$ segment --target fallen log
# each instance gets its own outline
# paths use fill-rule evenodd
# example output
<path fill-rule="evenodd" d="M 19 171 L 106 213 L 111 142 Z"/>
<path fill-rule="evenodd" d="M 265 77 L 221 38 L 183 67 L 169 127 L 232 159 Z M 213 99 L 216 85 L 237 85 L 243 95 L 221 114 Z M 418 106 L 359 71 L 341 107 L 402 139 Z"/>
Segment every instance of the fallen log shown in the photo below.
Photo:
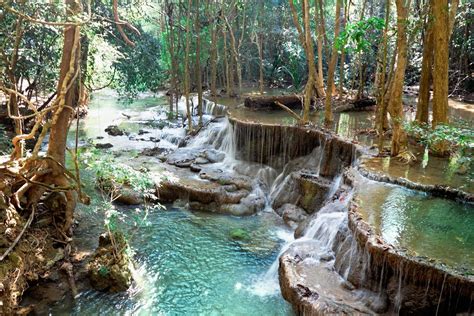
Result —
<path fill-rule="evenodd" d="M 278 102 L 286 107 L 290 109 L 302 109 L 303 97 L 295 94 L 293 95 L 288 95 L 266 96 L 251 96 L 246 98 L 244 102 L 244 106 L 251 109 L 258 110 L 278 110 L 282 108 L 275 103 Z"/>
<path fill-rule="evenodd" d="M 371 111 L 375 110 L 376 103 L 376 99 L 367 98 L 363 98 L 365 99 L 361 99 L 353 101 L 349 101 L 336 105 L 333 110 L 336 113 L 352 111 Z"/>

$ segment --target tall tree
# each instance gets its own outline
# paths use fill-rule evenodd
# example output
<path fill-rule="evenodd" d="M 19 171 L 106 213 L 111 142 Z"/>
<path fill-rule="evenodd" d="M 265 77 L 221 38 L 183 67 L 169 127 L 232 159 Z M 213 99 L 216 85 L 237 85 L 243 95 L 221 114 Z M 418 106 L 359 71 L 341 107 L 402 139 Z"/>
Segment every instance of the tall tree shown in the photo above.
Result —
<path fill-rule="evenodd" d="M 310 105 L 313 94 L 314 89 L 317 97 L 324 97 L 325 93 L 323 84 L 316 69 L 314 61 L 314 52 L 310 28 L 309 11 L 309 0 L 303 0 L 303 16 L 304 32 L 299 22 L 298 15 L 293 0 L 289 0 L 290 7 L 294 24 L 298 32 L 301 45 L 302 45 L 305 51 L 308 69 L 308 78 L 305 90 L 303 121 L 305 123 L 309 121 L 309 117 Z"/>
<path fill-rule="evenodd" d="M 430 90 L 432 79 L 432 72 L 433 56 L 432 52 L 434 48 L 433 45 L 433 29 L 432 6 L 433 0 L 429 0 L 428 3 L 429 8 L 427 12 L 424 30 L 422 63 L 421 74 L 419 86 L 419 94 L 417 106 L 416 120 L 421 123 L 428 123 L 429 110 Z"/>
<path fill-rule="evenodd" d="M 448 123 L 448 89 L 449 79 L 448 75 L 449 69 L 449 40 L 452 28 L 454 24 L 454 20 L 458 4 L 458 1 L 452 1 L 451 6 L 451 12 L 450 14 L 448 0 L 435 0 L 433 3 L 433 41 L 434 45 L 433 78 L 433 120 L 432 125 L 434 129 L 439 124 L 443 124 Z"/>
<path fill-rule="evenodd" d="M 186 111 L 188 123 L 188 132 L 191 133 L 193 132 L 192 113 L 190 102 L 190 81 L 189 66 L 190 50 L 191 42 L 190 44 L 191 36 L 191 14 L 192 0 L 188 0 L 188 3 L 186 17 L 186 38 L 185 50 L 184 81 L 184 88 L 186 104 Z"/>
<path fill-rule="evenodd" d="M 199 127 L 202 127 L 202 123 L 203 109 L 202 110 L 203 102 L 203 97 L 201 65 L 201 36 L 200 31 L 201 33 L 200 19 L 199 0 L 196 0 L 196 11 L 197 9 L 195 20 L 196 42 L 196 60 L 195 64 L 196 70 L 196 80 L 198 95 L 198 113 L 199 119 L 198 123 Z"/>
<path fill-rule="evenodd" d="M 385 7 L 386 5 L 385 20 L 382 41 L 382 47 L 381 54 L 382 60 L 380 64 L 381 69 L 379 71 L 380 77 L 378 81 L 377 101 L 376 116 L 376 128 L 378 135 L 378 149 L 381 154 L 383 150 L 384 134 L 384 127 L 387 115 L 387 103 L 385 97 L 385 92 L 387 65 L 388 43 L 388 34 L 390 14 L 391 0 L 386 0 Z"/>
<path fill-rule="evenodd" d="M 325 124 L 328 125 L 333 121 L 332 109 L 331 108 L 332 93 L 335 85 L 334 82 L 334 75 L 338 56 L 337 51 L 337 39 L 339 35 L 340 25 L 340 14 L 342 4 L 342 0 L 336 0 L 335 25 L 335 32 L 334 41 L 331 54 L 331 59 L 329 65 L 327 80 L 327 86 L 325 104 Z"/>
<path fill-rule="evenodd" d="M 400 154 L 407 152 L 407 137 L 403 127 L 403 118 L 404 120 L 402 98 L 405 73 L 407 62 L 407 53 L 408 47 L 406 30 L 407 26 L 408 10 L 411 0 L 396 0 L 397 16 L 397 54 L 396 67 L 394 73 L 394 77 L 391 86 L 390 99 L 388 107 L 391 118 L 392 128 L 392 137 L 391 152 L 392 156 L 397 156 Z"/>

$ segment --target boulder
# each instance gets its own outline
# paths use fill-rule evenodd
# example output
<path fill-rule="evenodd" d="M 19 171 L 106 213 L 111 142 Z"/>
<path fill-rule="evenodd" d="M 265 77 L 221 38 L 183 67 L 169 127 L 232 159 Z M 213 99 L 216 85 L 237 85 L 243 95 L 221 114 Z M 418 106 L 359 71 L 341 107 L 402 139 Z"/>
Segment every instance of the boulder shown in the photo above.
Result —
<path fill-rule="evenodd" d="M 95 148 L 100 149 L 109 149 L 113 147 L 114 146 L 110 143 L 97 143 L 96 145 L 95 143 Z"/>
<path fill-rule="evenodd" d="M 125 134 L 123 130 L 121 130 L 118 126 L 114 125 L 109 125 L 105 130 L 109 135 L 114 136 L 123 136 Z"/>
<path fill-rule="evenodd" d="M 298 224 L 305 220 L 308 216 L 308 214 L 301 208 L 295 205 L 287 203 L 275 211 L 282 217 L 286 224 L 294 229 L 298 226 Z"/>
<path fill-rule="evenodd" d="M 143 201 L 143 197 L 141 193 L 135 191 L 130 188 L 122 186 L 119 190 L 119 194 L 116 200 L 114 201 L 127 205 L 138 205 L 142 203 Z"/>
<path fill-rule="evenodd" d="M 203 152 L 205 158 L 212 163 L 220 162 L 224 160 L 225 158 L 225 153 L 218 151 L 214 149 L 208 149 Z"/>
<path fill-rule="evenodd" d="M 319 210 L 326 199 L 331 187 L 331 182 L 330 180 L 305 171 L 299 171 L 292 173 L 286 177 L 272 194 L 272 207 L 277 210 L 287 203 L 293 204 L 305 210 L 308 215 Z"/>
<path fill-rule="evenodd" d="M 132 275 L 130 270 L 131 260 L 128 256 L 126 251 L 123 251 L 128 245 L 124 237 L 121 233 L 117 232 L 113 233 L 114 239 L 112 243 L 109 233 L 102 234 L 99 239 L 99 245 L 87 267 L 91 286 L 97 290 L 107 292 L 122 292 L 127 290 L 132 284 Z"/>

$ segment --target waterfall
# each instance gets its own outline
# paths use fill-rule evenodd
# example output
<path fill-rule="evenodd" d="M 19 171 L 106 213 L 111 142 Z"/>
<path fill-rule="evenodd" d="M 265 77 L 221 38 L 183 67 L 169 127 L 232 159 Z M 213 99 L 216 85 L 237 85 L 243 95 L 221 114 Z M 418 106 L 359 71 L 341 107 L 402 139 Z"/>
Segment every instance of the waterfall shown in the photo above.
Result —
<path fill-rule="evenodd" d="M 311 221 L 305 233 L 302 238 L 288 240 L 281 248 L 276 259 L 269 268 L 250 288 L 251 292 L 258 295 L 274 295 L 279 293 L 279 283 L 278 278 L 279 258 L 284 253 L 294 244 L 311 241 L 317 244 L 318 252 L 313 254 L 316 259 L 333 253 L 332 248 L 338 231 L 340 227 L 347 219 L 347 209 L 353 193 L 349 192 L 341 195 L 339 198 L 327 203 L 316 213 L 316 217 Z M 339 175 L 334 181 L 327 197 L 327 201 L 333 198 L 341 183 L 342 175 Z"/>
<path fill-rule="evenodd" d="M 228 118 L 225 118 L 225 124 L 223 128 L 217 137 L 213 144 L 218 150 L 223 151 L 226 155 L 225 162 L 231 164 L 235 163 L 236 159 L 236 143 L 234 129 L 233 125 L 230 122 Z"/>

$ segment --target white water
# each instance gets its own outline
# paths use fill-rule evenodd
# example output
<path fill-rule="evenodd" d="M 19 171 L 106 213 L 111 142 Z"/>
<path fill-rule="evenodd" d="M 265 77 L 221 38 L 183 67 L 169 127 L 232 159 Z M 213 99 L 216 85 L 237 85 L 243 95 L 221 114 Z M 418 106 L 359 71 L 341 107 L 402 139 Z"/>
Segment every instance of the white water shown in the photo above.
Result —
<path fill-rule="evenodd" d="M 280 250 L 277 258 L 270 267 L 249 289 L 253 293 L 261 296 L 278 294 L 280 289 L 278 277 L 279 259 L 292 245 L 310 240 L 317 242 L 318 246 L 318 251 L 312 255 L 317 259 L 321 257 L 333 254 L 332 247 L 340 226 L 343 224 L 347 217 L 347 210 L 348 204 L 352 197 L 352 191 L 324 205 L 317 213 L 316 218 L 313 219 L 303 236 L 298 239 L 291 238 L 284 244 Z M 336 178 L 328 194 L 327 201 L 332 198 L 340 186 L 342 175 Z"/>

